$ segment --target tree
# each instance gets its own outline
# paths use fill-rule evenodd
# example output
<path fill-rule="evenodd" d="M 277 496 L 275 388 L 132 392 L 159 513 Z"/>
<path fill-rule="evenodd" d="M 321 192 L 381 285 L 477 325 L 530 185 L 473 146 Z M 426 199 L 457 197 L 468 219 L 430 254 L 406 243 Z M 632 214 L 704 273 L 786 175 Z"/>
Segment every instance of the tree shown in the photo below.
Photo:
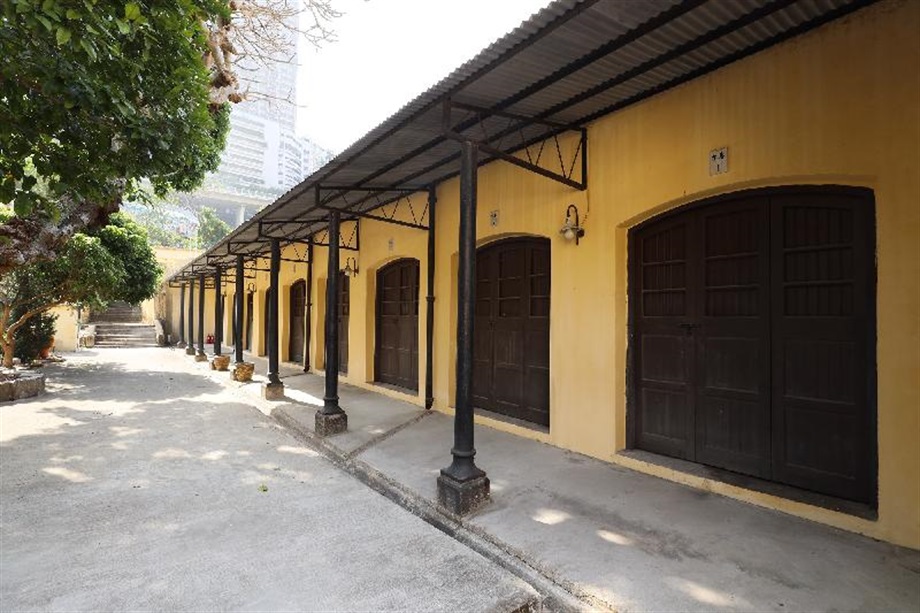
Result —
<path fill-rule="evenodd" d="M 108 224 L 96 233 L 104 248 L 118 260 L 124 269 L 124 275 L 119 285 L 112 288 L 108 295 L 108 300 L 119 300 L 132 304 L 137 304 L 155 295 L 159 285 L 163 270 L 157 260 L 154 252 L 150 247 L 146 230 L 132 220 L 125 213 L 119 212 L 110 216 Z"/>
<path fill-rule="evenodd" d="M 228 125 L 229 108 L 209 101 L 210 74 L 202 58 L 207 51 L 207 20 L 219 14 L 229 14 L 229 5 L 219 0 L 78 1 L 68 0 L 6 0 L 0 10 L 0 100 L 0 201 L 13 203 L 17 215 L 0 228 L 0 273 L 38 259 L 50 259 L 74 232 L 104 224 L 108 214 L 117 210 L 123 196 L 137 191 L 141 180 L 146 178 L 156 194 L 195 188 L 218 163 Z"/>
<path fill-rule="evenodd" d="M 53 259 L 74 233 L 105 225 L 108 215 L 118 209 L 123 197 L 138 197 L 142 180 L 147 179 L 155 195 L 194 189 L 218 165 L 228 126 L 229 104 L 247 97 L 236 74 L 236 62 L 244 59 L 264 61 L 279 54 L 277 31 L 291 27 L 300 5 L 291 0 L 6 0 L 0 4 L 0 156 L 0 203 L 13 203 L 17 215 L 0 226 L 0 274 L 36 261 Z M 306 30 L 315 43 L 330 36 L 325 22 L 337 15 L 325 0 L 307 0 L 315 24 Z"/>
<path fill-rule="evenodd" d="M 113 255 L 106 250 L 99 238 L 77 233 L 69 240 L 56 259 L 16 268 L 0 277 L 0 344 L 3 350 L 3 367 L 11 367 L 15 349 L 15 337 L 17 330 L 26 324 L 32 317 L 45 312 L 56 306 L 67 303 L 100 307 L 104 305 L 111 293 L 124 284 L 124 268 Z M 15 311 L 20 316 L 14 320 L 12 316 Z"/>
<path fill-rule="evenodd" d="M 3 366 L 12 367 L 17 332 L 37 316 L 63 304 L 83 305 L 93 308 L 103 308 L 108 301 L 119 300 L 136 303 L 155 295 L 162 272 L 148 243 L 145 232 L 123 214 L 114 214 L 111 223 L 100 230 L 93 237 L 79 232 L 68 240 L 55 259 L 18 267 L 0 276 L 0 344 L 3 350 Z M 0 207 L 0 218 L 9 214 L 7 207 Z"/>
<path fill-rule="evenodd" d="M 208 249 L 230 233 L 231 229 L 229 225 L 217 216 L 213 208 L 203 207 L 199 210 L 198 244 L 199 248 Z"/>

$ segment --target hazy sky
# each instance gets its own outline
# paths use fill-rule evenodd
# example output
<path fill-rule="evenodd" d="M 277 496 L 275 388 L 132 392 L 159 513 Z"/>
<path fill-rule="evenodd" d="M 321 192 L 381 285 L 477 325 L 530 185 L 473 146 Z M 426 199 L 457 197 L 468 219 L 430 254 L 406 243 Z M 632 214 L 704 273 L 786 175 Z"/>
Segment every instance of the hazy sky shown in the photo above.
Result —
<path fill-rule="evenodd" d="M 333 24 L 338 40 L 319 49 L 302 49 L 299 74 L 298 111 L 298 133 L 337 153 L 358 139 L 415 97 L 541 8 L 549 4 L 551 0 L 335 0 L 335 6 L 346 14 Z"/>

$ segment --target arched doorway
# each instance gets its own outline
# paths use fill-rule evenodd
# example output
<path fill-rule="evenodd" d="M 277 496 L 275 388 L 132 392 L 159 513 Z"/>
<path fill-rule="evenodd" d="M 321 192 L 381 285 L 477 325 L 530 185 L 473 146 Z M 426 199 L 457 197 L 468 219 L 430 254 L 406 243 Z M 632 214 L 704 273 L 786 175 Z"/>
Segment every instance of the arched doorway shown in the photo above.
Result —
<path fill-rule="evenodd" d="M 254 299 L 254 292 L 249 292 L 246 296 L 246 310 L 245 319 L 246 325 L 245 344 L 245 348 L 248 352 L 252 350 L 252 333 L 253 321 Z"/>
<path fill-rule="evenodd" d="M 418 390 L 418 315 L 419 261 L 414 259 L 400 259 L 377 271 L 375 375 L 376 381 L 412 390 Z"/>
<path fill-rule="evenodd" d="M 630 423 L 631 446 L 870 504 L 875 499 L 874 200 L 869 190 L 801 187 L 738 193 L 669 213 L 630 231 L 630 314 L 633 328 Z"/>
<path fill-rule="evenodd" d="M 265 297 L 263 315 L 263 337 L 262 344 L 264 349 L 262 355 L 268 356 L 268 348 L 269 350 L 268 342 L 270 327 L 269 322 L 269 314 L 271 299 L 271 294 L 274 288 L 270 287 L 265 291 Z"/>
<path fill-rule="evenodd" d="M 306 297 L 306 284 L 304 280 L 299 280 L 292 285 L 289 291 L 290 306 L 289 345 L 288 351 L 289 361 L 294 362 L 302 362 L 304 356 Z"/>
<path fill-rule="evenodd" d="M 491 244 L 478 250 L 476 265 L 476 295 L 473 368 L 473 402 L 475 407 L 545 426 L 549 426 L 549 327 L 551 272 L 550 259 L 550 240 L 543 238 L 513 238 Z"/>
<path fill-rule="evenodd" d="M 339 360 L 338 369 L 340 373 L 347 374 L 348 368 L 349 324 L 350 302 L 350 277 L 343 273 L 339 273 L 338 320 L 338 339 L 339 343 L 338 354 Z"/>

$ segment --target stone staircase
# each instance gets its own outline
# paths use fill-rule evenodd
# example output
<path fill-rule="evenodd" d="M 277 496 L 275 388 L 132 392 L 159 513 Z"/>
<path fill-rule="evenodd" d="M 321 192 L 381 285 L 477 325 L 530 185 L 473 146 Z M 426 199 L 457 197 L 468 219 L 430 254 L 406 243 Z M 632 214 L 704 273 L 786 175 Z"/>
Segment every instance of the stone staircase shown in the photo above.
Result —
<path fill-rule="evenodd" d="M 115 322 L 96 322 L 95 347 L 150 347 L 157 346 L 156 339 L 156 327 L 152 324 Z"/>
<path fill-rule="evenodd" d="M 140 307 L 121 302 L 114 302 L 104 311 L 92 315 L 91 320 L 94 324 L 96 329 L 95 338 L 95 347 L 149 347 L 156 346 L 156 325 L 142 323 L 142 312 Z"/>
<path fill-rule="evenodd" d="M 93 312 L 90 321 L 94 323 L 141 323 L 143 318 L 141 307 L 123 302 L 117 301 L 110 304 L 108 308 L 104 311 L 98 312 Z"/>

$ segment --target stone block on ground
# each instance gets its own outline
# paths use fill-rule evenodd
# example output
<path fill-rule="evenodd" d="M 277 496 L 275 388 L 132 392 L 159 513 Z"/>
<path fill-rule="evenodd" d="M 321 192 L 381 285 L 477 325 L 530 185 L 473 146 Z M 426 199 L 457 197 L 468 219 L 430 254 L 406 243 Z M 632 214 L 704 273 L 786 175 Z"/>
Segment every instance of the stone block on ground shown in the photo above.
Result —
<path fill-rule="evenodd" d="M 229 366 L 230 360 L 230 355 L 215 355 L 211 360 L 211 366 L 212 370 L 223 371 L 227 371 Z"/>
<path fill-rule="evenodd" d="M 205 353 L 201 352 L 196 352 L 195 357 L 195 361 L 198 362 L 205 362 L 210 361 L 208 357 Z"/>
<path fill-rule="evenodd" d="M 341 433 L 347 431 L 347 414 L 344 412 L 329 414 L 325 414 L 321 411 L 317 411 L 315 417 L 315 433 L 319 436 L 325 437 Z"/>
<path fill-rule="evenodd" d="M 285 398 L 284 393 L 284 384 L 279 382 L 280 383 L 266 383 L 262 389 L 262 395 L 265 400 L 282 400 Z"/>
<path fill-rule="evenodd" d="M 41 373 L 31 372 L 20 372 L 12 374 L 4 374 L 0 375 L 0 402 L 17 400 L 36 396 L 45 393 L 45 375 Z"/>
<path fill-rule="evenodd" d="M 231 372 L 231 378 L 233 381 L 244 382 L 250 382 L 254 373 L 255 364 L 248 362 L 236 362 Z"/>
<path fill-rule="evenodd" d="M 437 486 L 438 504 L 456 515 L 466 515 L 490 501 L 490 481 L 485 475 L 465 481 L 459 481 L 446 474 L 442 471 L 437 480 Z"/>

